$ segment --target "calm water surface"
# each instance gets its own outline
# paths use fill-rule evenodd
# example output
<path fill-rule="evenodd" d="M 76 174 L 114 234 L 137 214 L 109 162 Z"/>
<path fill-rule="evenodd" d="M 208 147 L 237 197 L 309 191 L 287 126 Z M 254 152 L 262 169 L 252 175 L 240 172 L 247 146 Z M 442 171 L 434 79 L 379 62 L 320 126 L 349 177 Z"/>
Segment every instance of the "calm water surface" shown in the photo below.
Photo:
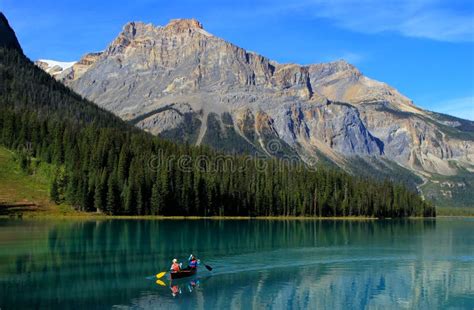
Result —
<path fill-rule="evenodd" d="M 382 221 L 271 221 L 161 220 L 0 220 L 0 309 L 38 308 L 83 309 L 102 308 L 161 308 L 226 309 L 231 307 L 250 309 L 274 308 L 349 309 L 474 309 L 474 219 L 440 219 L 434 220 Z M 158 285 L 154 276 L 157 272 L 168 269 L 171 259 L 175 256 L 184 261 L 190 252 L 196 254 L 215 269 L 211 272 L 201 267 L 196 278 L 171 282 L 164 278 L 164 286 Z"/>

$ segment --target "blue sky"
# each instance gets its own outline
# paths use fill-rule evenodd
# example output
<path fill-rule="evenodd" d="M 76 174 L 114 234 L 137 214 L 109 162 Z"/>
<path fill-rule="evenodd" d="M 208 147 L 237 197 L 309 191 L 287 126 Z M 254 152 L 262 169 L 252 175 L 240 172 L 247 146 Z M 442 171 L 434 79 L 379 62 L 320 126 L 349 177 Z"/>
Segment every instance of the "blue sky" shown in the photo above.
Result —
<path fill-rule="evenodd" d="M 343 0 L 322 1 L 318 0 L 291 1 L 287 0 L 191 1 L 187 0 L 171 1 L 138 0 L 134 1 L 98 1 L 0 0 L 0 10 L 4 12 L 14 28 L 26 54 L 33 60 L 40 58 L 67 61 L 77 60 L 87 52 L 103 50 L 117 35 L 124 24 L 130 21 L 150 22 L 156 25 L 164 25 L 172 18 L 198 18 L 206 30 L 231 42 L 280 62 L 291 62 L 305 64 L 330 61 L 343 58 L 357 66 L 367 76 L 390 84 L 412 99 L 419 107 L 474 120 L 474 0 L 403 0 L 399 1 L 361 0 L 357 1 Z"/>

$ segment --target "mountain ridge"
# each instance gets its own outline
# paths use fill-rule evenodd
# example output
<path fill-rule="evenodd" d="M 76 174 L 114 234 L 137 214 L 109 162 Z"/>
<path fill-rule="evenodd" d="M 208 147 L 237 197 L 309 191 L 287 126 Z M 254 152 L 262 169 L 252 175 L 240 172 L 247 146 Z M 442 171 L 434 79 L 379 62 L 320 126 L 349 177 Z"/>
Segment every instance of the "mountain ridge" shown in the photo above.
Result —
<path fill-rule="evenodd" d="M 308 65 L 280 64 L 256 53 L 248 51 L 208 33 L 197 20 L 177 19 L 164 26 L 156 26 L 139 22 L 126 23 L 121 32 L 103 52 L 86 55 L 75 65 L 57 76 L 59 80 L 80 94 L 127 120 L 143 118 L 137 126 L 152 133 L 198 145 L 204 142 L 214 147 L 234 152 L 248 144 L 244 149 L 255 149 L 267 155 L 270 141 L 276 141 L 307 162 L 324 158 L 348 170 L 354 170 L 353 163 L 357 157 L 369 162 L 375 160 L 382 162 L 386 159 L 424 179 L 431 179 L 438 176 L 453 177 L 465 170 L 469 179 L 463 183 L 473 187 L 474 133 L 471 129 L 474 122 L 445 116 L 418 108 L 411 100 L 389 85 L 367 78 L 354 66 L 344 61 Z M 227 123 L 224 119 L 227 113 L 230 117 Z"/>

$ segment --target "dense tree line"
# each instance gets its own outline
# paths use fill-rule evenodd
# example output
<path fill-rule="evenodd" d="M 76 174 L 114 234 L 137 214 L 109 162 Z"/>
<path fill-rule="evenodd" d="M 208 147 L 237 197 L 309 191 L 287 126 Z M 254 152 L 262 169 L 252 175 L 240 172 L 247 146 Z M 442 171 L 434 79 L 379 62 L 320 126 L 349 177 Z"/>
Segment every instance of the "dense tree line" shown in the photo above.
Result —
<path fill-rule="evenodd" d="M 303 163 L 288 163 L 275 159 L 261 159 L 242 156 L 225 156 L 208 148 L 174 144 L 138 130 L 84 99 L 50 77 L 15 50 L 0 49 L 0 143 L 11 149 L 15 149 L 46 162 L 55 164 L 58 168 L 51 186 L 51 199 L 58 203 L 66 202 L 83 211 L 99 211 L 108 214 L 149 215 L 171 215 L 230 216 L 234 215 L 253 216 L 371 216 L 383 217 L 432 216 L 436 210 L 414 193 L 399 185 L 350 176 L 339 170 L 320 167 L 316 170 L 307 168 Z M 25 159 L 24 164 L 28 165 L 29 161 Z"/>

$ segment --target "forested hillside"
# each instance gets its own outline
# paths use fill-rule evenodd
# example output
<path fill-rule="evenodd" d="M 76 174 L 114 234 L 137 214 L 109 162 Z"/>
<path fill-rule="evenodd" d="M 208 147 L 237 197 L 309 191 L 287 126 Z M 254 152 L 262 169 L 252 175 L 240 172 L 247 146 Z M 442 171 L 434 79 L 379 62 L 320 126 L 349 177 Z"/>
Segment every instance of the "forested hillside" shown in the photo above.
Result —
<path fill-rule="evenodd" d="M 137 129 L 79 96 L 41 70 L 25 57 L 18 46 L 0 44 L 0 144 L 20 153 L 22 167 L 27 171 L 32 158 L 57 166 L 50 190 L 51 199 L 58 203 L 65 202 L 82 211 L 98 211 L 108 214 L 121 215 L 276 216 L 373 216 L 380 217 L 435 216 L 435 209 L 413 192 L 408 191 L 405 187 L 387 182 L 377 182 L 351 176 L 341 171 L 321 167 L 310 169 L 302 163 L 272 159 L 261 159 L 253 157 L 224 155 L 203 147 L 195 147 L 168 142 Z M 7 22 L 1 27 L 11 30 Z"/>

